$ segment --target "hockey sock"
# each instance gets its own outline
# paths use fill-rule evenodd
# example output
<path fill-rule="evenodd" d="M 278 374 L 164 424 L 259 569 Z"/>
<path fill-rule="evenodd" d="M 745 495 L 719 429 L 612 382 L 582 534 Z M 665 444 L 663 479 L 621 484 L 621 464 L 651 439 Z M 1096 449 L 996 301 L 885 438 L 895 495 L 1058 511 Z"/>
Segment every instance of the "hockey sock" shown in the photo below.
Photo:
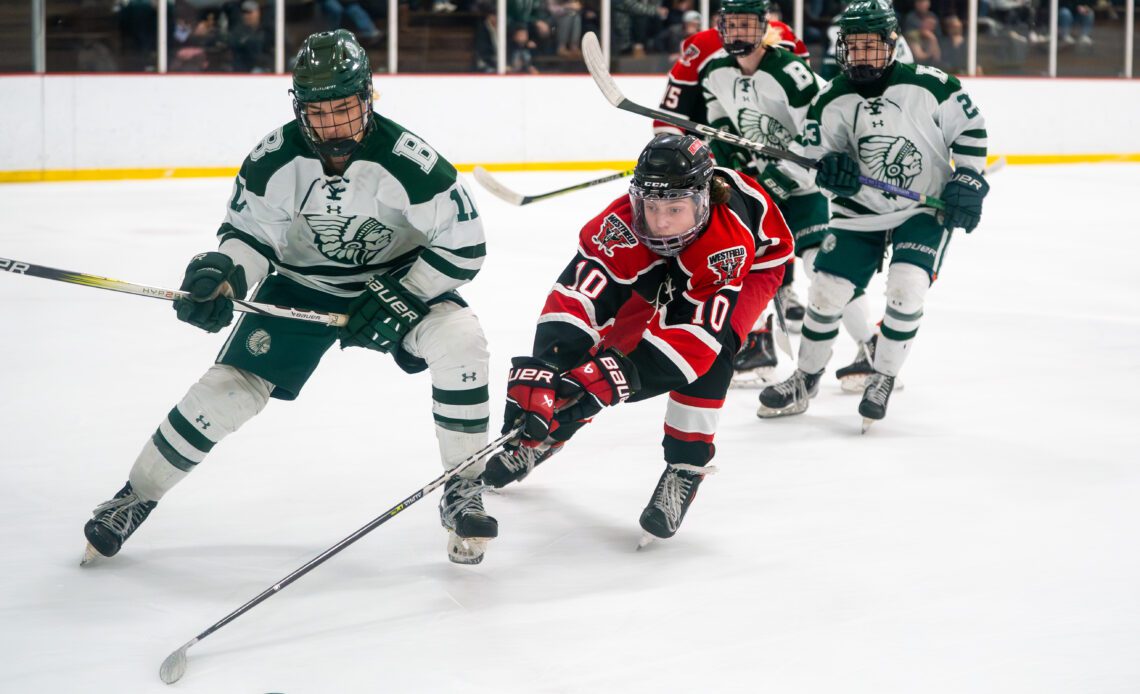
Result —
<path fill-rule="evenodd" d="M 802 339 L 800 343 L 798 361 L 799 368 L 807 373 L 818 373 L 824 369 L 832 354 L 832 346 L 837 336 L 843 310 L 855 292 L 855 285 L 848 280 L 825 272 L 818 272 L 810 288 L 808 304 L 802 330 Z"/>
<path fill-rule="evenodd" d="M 875 371 L 891 376 L 896 376 L 904 363 L 923 316 L 924 298 L 930 286 L 930 277 L 924 269 L 907 263 L 895 263 L 890 266 L 887 283 L 887 307 L 881 328 L 882 336 L 876 348 L 874 359 Z"/>

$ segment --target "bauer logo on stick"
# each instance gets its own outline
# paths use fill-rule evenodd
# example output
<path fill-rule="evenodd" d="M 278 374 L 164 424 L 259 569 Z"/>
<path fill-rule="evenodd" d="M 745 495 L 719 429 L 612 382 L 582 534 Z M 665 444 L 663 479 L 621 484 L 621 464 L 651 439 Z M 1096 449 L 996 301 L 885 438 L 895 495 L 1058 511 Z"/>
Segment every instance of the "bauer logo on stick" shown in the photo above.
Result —
<path fill-rule="evenodd" d="M 24 275 L 30 266 L 28 264 L 4 258 L 0 258 L 0 270 L 4 270 L 10 272 Z"/>
<path fill-rule="evenodd" d="M 598 233 L 591 238 L 598 246 L 599 250 L 609 257 L 613 257 L 615 249 L 622 248 L 631 248 L 636 246 L 638 242 L 634 234 L 624 222 L 615 214 L 610 214 L 605 217 Z"/>

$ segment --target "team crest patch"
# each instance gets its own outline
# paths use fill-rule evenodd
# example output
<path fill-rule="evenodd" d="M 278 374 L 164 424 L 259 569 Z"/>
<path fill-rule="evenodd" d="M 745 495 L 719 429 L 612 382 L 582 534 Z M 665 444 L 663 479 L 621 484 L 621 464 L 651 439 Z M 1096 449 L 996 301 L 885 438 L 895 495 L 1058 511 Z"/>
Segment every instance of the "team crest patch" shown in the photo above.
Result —
<path fill-rule="evenodd" d="M 708 257 L 708 267 L 719 276 L 714 284 L 721 285 L 726 285 L 741 276 L 747 255 L 746 249 L 742 246 L 736 246 L 713 254 Z"/>
<path fill-rule="evenodd" d="M 683 65 L 687 67 L 691 66 L 693 60 L 699 57 L 700 53 L 700 49 L 694 44 L 690 44 L 683 51 L 679 61 Z"/>
<path fill-rule="evenodd" d="M 254 356 L 261 356 L 269 352 L 271 347 L 271 336 L 263 329 L 258 328 L 249 335 L 246 341 L 247 350 Z"/>
<path fill-rule="evenodd" d="M 828 253 L 834 250 L 837 244 L 837 237 L 832 233 L 828 233 L 823 240 L 821 244 L 821 252 Z"/>
<path fill-rule="evenodd" d="M 923 170 L 923 155 L 908 138 L 883 135 L 866 136 L 859 139 L 859 157 L 868 168 L 871 176 L 906 189 Z"/>
<path fill-rule="evenodd" d="M 331 260 L 351 265 L 373 265 L 377 258 L 392 242 L 393 230 L 373 218 L 366 218 L 356 226 L 356 216 L 305 214 L 304 216 L 315 235 L 314 241 L 320 253 Z"/>
<path fill-rule="evenodd" d="M 607 257 L 613 257 L 615 250 L 619 248 L 631 248 L 636 246 L 638 242 L 635 235 L 618 215 L 611 213 L 605 217 L 597 234 L 591 239 Z"/>

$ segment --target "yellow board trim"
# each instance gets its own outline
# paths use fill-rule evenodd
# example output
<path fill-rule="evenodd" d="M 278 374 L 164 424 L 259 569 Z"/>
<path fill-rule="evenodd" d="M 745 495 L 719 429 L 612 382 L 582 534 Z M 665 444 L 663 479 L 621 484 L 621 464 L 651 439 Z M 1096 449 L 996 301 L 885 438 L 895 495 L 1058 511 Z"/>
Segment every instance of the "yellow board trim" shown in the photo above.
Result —
<path fill-rule="evenodd" d="M 231 177 L 236 175 L 237 167 L 200 167 L 196 168 L 150 168 L 55 170 L 0 171 L 0 183 L 22 183 L 45 182 L 136 180 L 179 178 L 202 178 Z M 636 162 L 628 160 L 614 161 L 539 162 L 489 163 L 479 165 L 488 170 L 500 172 L 625 170 L 631 168 Z M 1004 156 L 1008 165 L 1037 165 L 1099 163 L 1131 163 L 1140 162 L 1140 153 L 1098 154 L 1012 154 Z M 460 164 L 455 167 L 460 171 L 469 172 L 478 164 Z M 995 161 L 1000 156 L 991 154 L 989 162 Z"/>

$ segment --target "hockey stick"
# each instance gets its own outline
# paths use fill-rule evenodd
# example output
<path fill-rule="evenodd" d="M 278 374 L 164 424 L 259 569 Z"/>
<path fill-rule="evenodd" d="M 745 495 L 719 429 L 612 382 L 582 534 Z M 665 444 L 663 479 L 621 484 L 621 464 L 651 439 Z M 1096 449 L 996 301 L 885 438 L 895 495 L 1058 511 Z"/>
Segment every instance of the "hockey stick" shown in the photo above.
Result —
<path fill-rule="evenodd" d="M 794 360 L 796 358 L 791 348 L 790 340 L 784 316 L 784 310 L 782 302 L 777 291 L 773 298 L 778 330 L 775 331 L 774 339 L 778 347 L 788 356 Z"/>
<path fill-rule="evenodd" d="M 164 299 L 170 301 L 189 297 L 188 292 L 146 286 L 82 273 L 71 272 L 0 257 L 0 270 L 16 274 L 24 275 L 152 298 Z M 325 324 L 335 328 L 347 325 L 348 315 L 344 314 L 322 312 L 241 300 L 232 299 L 235 309 L 242 312 Z"/>
<path fill-rule="evenodd" d="M 771 147 L 729 132 L 694 122 L 671 113 L 647 107 L 631 101 L 625 97 L 609 72 L 596 35 L 591 32 L 583 35 L 581 47 L 584 61 L 594 81 L 610 103 L 617 108 L 668 123 L 719 140 L 761 153 L 770 157 L 786 160 L 808 169 L 819 170 L 819 161 L 785 150 Z M 860 175 L 858 179 L 860 183 L 941 210 L 945 209 L 944 203 L 936 197 L 930 196 L 883 181 Z"/>
<path fill-rule="evenodd" d="M 563 194 L 576 191 L 628 177 L 633 174 L 633 169 L 627 170 L 564 188 L 536 195 L 523 195 L 511 190 L 495 178 L 486 170 L 478 166 L 474 168 L 474 178 L 486 189 L 497 197 L 513 205 L 521 206 Z"/>
<path fill-rule="evenodd" d="M 159 676 L 164 683 L 172 684 L 182 677 L 187 667 L 187 650 L 191 647 L 277 593 L 307 573 L 421 499 L 463 471 L 493 452 L 501 445 L 521 431 L 521 427 L 517 427 L 493 441 L 382 514 L 320 554 L 208 628 L 169 655 L 160 666 Z"/>

